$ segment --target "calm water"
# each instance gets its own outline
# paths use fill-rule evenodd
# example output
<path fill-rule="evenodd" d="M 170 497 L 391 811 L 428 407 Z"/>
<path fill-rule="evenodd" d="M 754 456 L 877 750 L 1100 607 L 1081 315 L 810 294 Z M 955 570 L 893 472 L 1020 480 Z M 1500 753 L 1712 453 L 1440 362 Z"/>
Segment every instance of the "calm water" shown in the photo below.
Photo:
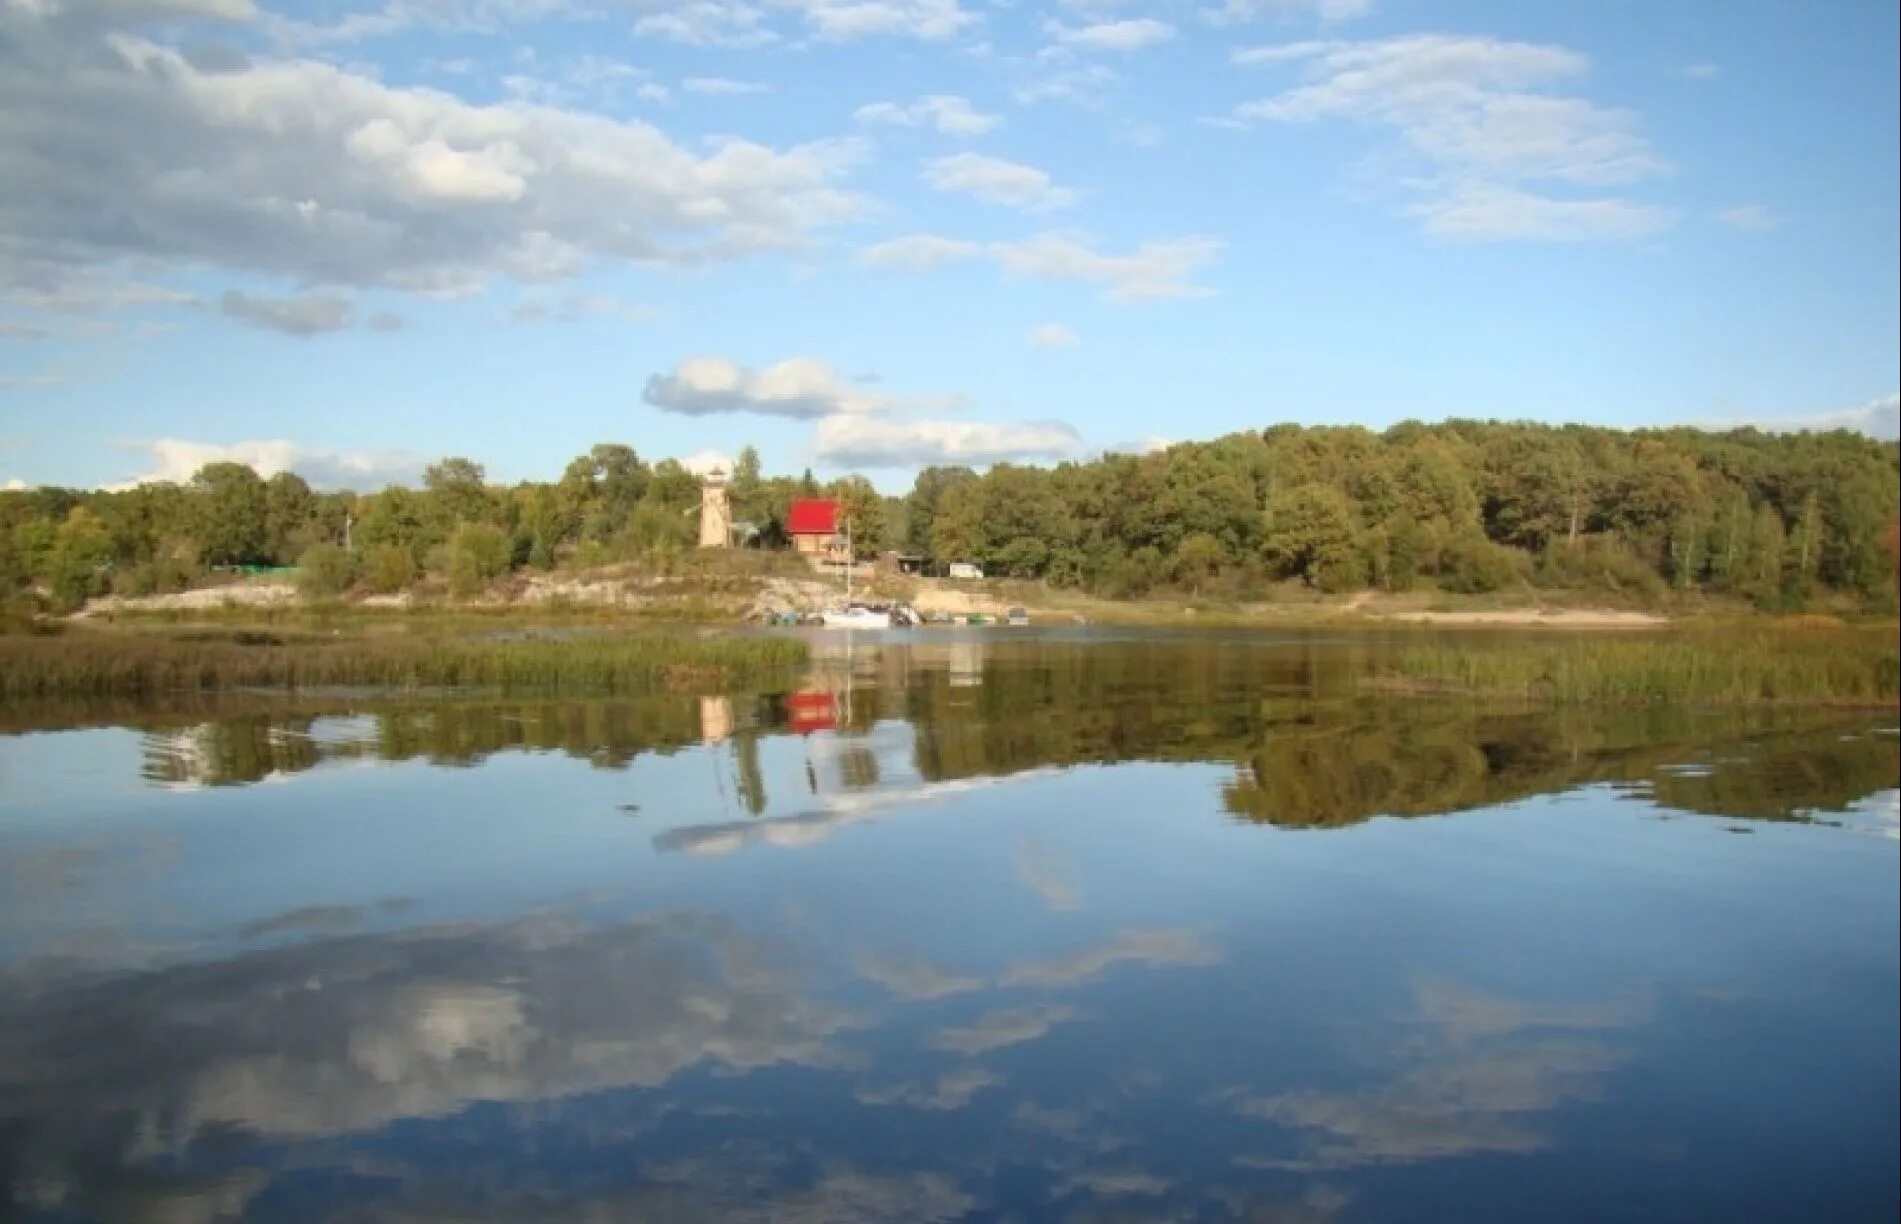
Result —
<path fill-rule="evenodd" d="M 1379 644 L 992 633 L 830 642 L 797 693 L 598 703 L 514 701 L 65 711 L 70 729 L 33 730 L 52 713 L 6 710 L 0 744 L 0 1167 L 9 1213 L 31 1219 L 1034 1220 L 1893 1219 L 1899 1204 L 1897 736 L 1892 716 L 1584 715 L 1355 698 L 1353 678 Z"/>

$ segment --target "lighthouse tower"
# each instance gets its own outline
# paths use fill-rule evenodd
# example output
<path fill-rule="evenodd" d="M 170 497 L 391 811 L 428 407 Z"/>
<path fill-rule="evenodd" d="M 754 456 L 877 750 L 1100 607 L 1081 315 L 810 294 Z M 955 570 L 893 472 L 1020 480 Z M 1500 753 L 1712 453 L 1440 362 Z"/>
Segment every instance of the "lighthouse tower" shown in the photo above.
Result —
<path fill-rule="evenodd" d="M 699 538 L 698 543 L 699 548 L 726 548 L 731 546 L 732 520 L 727 481 L 724 472 L 716 468 L 707 473 L 703 479 Z"/>

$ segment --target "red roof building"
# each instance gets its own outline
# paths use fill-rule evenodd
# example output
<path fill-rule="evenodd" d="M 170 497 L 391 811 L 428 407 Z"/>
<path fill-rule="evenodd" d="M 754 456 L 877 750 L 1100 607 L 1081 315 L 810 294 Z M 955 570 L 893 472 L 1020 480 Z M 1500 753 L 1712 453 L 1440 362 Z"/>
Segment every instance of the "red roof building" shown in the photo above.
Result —
<path fill-rule="evenodd" d="M 786 531 L 789 536 L 814 535 L 831 536 L 839 531 L 840 506 L 838 501 L 831 499 L 797 499 L 791 503 L 786 524 Z"/>

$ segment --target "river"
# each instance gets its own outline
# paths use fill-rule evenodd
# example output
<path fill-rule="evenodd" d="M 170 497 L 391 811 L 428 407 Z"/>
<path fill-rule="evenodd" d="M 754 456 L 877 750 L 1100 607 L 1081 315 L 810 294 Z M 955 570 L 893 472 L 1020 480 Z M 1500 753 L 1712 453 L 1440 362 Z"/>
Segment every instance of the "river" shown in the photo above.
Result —
<path fill-rule="evenodd" d="M 1365 696 L 1357 684 L 1377 640 L 1147 633 L 937 630 L 816 639 L 811 672 L 787 692 L 614 701 L 402 700 L 356 695 L 0 713 L 0 1173 L 13 1217 L 52 1220 L 1525 1220 L 1892 1219 L 1901 1205 L 1901 950 L 1896 841 L 1901 752 L 1893 714 L 1569 710 Z"/>

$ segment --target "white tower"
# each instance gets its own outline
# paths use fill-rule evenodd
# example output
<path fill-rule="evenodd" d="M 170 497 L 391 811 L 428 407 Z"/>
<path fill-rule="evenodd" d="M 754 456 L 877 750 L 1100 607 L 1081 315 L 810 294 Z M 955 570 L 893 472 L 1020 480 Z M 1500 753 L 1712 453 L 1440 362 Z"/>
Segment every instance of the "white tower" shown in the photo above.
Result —
<path fill-rule="evenodd" d="M 731 546 L 732 520 L 726 477 L 722 471 L 716 468 L 707 473 L 703 479 L 699 537 L 698 544 L 699 548 L 726 548 Z"/>

